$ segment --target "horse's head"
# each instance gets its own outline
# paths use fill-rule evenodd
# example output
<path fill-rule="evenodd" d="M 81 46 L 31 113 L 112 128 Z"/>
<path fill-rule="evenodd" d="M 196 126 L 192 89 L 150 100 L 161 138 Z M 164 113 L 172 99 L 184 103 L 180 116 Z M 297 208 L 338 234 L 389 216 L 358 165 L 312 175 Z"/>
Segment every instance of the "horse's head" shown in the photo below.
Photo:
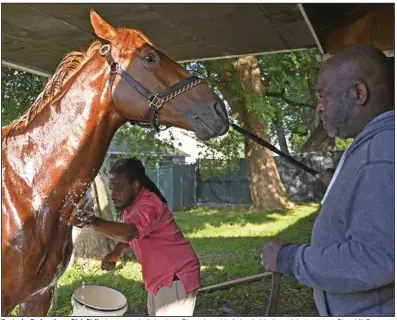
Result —
<path fill-rule="evenodd" d="M 110 72 L 110 87 L 114 107 L 121 116 L 131 121 L 150 123 L 154 127 L 158 129 L 158 125 L 174 126 L 195 132 L 198 138 L 204 140 L 227 133 L 229 124 L 225 107 L 221 99 L 206 85 L 201 83 L 200 79 L 193 77 L 181 66 L 152 45 L 150 41 L 138 30 L 123 28 L 116 29 L 103 20 L 97 13 L 91 10 L 91 22 L 97 36 L 109 43 L 101 47 L 101 53 L 107 60 Z"/>

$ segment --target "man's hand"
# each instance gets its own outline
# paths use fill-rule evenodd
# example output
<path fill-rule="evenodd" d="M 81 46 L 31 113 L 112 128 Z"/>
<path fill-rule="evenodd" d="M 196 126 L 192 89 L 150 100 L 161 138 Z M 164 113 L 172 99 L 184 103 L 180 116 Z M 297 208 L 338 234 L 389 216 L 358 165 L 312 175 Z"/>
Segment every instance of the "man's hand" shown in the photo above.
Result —
<path fill-rule="evenodd" d="M 281 248 L 285 243 L 284 241 L 280 240 L 273 240 L 265 244 L 262 250 L 261 257 L 262 265 L 267 269 L 273 272 L 278 272 L 277 267 L 277 259 L 278 253 Z"/>
<path fill-rule="evenodd" d="M 335 172 L 335 169 L 333 168 L 326 168 L 326 170 L 322 173 L 321 178 L 322 182 L 328 187 L 332 180 L 333 176 Z"/>
<path fill-rule="evenodd" d="M 115 269 L 116 264 L 119 259 L 119 258 L 114 252 L 110 252 L 110 253 L 106 255 L 104 259 L 102 260 L 101 269 L 109 271 Z"/>
<path fill-rule="evenodd" d="M 79 202 L 72 213 L 71 216 L 68 221 L 68 224 L 71 225 L 81 228 L 83 227 L 92 225 L 95 219 L 94 206 L 93 202 L 92 197 L 86 194 Z"/>

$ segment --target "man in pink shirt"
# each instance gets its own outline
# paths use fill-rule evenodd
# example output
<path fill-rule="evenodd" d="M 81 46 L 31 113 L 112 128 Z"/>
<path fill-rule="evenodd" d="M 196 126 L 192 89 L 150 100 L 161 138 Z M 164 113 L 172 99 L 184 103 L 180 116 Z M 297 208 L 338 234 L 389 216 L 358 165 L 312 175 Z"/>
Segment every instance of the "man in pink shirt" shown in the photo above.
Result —
<path fill-rule="evenodd" d="M 200 263 L 189 242 L 185 238 L 175 221 L 173 214 L 167 206 L 167 201 L 156 186 L 145 173 L 145 169 L 140 161 L 135 159 L 123 159 L 116 162 L 112 167 L 110 181 L 110 187 L 112 191 L 112 199 L 124 223 L 106 220 L 95 216 L 92 210 L 80 210 L 69 222 L 79 227 L 88 226 L 114 240 L 118 242 L 113 250 L 102 260 L 102 269 L 107 270 L 114 269 L 117 262 L 125 249 L 129 246 L 133 249 L 139 262 L 142 266 L 142 274 L 145 287 L 148 292 L 148 310 L 149 316 L 193 316 L 197 290 L 200 286 Z"/>

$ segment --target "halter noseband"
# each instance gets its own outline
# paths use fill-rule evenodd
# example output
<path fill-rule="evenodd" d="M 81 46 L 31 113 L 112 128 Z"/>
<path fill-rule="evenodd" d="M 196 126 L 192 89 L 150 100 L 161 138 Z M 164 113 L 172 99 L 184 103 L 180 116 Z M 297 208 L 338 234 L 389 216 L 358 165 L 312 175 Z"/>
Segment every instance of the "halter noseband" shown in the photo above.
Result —
<path fill-rule="evenodd" d="M 184 79 L 173 85 L 164 91 L 154 94 L 148 90 L 137 81 L 128 73 L 122 69 L 119 63 L 115 62 L 111 54 L 111 49 L 110 44 L 103 44 L 100 49 L 100 54 L 104 56 L 110 68 L 110 94 L 116 74 L 120 76 L 140 94 L 148 100 L 149 108 L 149 123 L 138 121 L 130 121 L 131 124 L 147 128 L 151 127 L 158 132 L 160 131 L 158 120 L 159 109 L 168 101 L 183 93 L 193 87 L 201 83 L 202 81 L 199 77 L 193 76 Z"/>

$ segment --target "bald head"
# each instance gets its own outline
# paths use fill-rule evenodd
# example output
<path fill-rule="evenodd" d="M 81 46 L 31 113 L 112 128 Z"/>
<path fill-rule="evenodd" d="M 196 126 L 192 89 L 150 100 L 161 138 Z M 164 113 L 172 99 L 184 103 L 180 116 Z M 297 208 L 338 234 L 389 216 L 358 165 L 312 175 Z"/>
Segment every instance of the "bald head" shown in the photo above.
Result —
<path fill-rule="evenodd" d="M 346 49 L 330 59 L 324 64 L 319 73 L 318 86 L 322 97 L 319 104 L 318 109 L 321 114 L 324 124 L 330 136 L 338 136 L 342 138 L 350 138 L 355 136 L 372 120 L 381 113 L 394 108 L 394 75 L 392 66 L 387 57 L 379 50 L 369 45 L 358 45 Z"/>
<path fill-rule="evenodd" d="M 384 90 L 389 90 L 389 93 L 393 92 L 391 87 L 394 79 L 393 69 L 389 60 L 381 50 L 369 45 L 358 45 L 343 50 L 324 64 L 324 68 L 332 67 L 336 73 L 354 81 L 364 81 L 371 91 Z"/>

